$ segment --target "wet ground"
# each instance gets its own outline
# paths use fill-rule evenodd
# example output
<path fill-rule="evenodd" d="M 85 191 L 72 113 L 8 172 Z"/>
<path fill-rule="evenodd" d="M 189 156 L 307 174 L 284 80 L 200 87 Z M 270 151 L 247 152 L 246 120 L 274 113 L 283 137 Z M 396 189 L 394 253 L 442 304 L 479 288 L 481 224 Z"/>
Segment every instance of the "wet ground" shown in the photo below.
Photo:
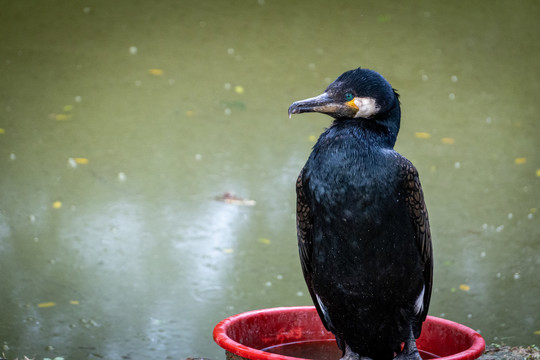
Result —
<path fill-rule="evenodd" d="M 486 350 L 484 354 L 479 360 L 532 360 L 540 359 L 540 351 L 537 346 L 517 347 L 513 347 L 502 345 L 493 344 L 486 347 Z"/>
<path fill-rule="evenodd" d="M 396 149 L 413 161 L 420 172 L 431 220 L 435 255 L 435 282 L 430 314 L 458 321 L 482 332 L 487 342 L 527 345 L 540 342 L 538 271 L 540 267 L 540 162 L 539 81 L 540 46 L 538 42 L 540 7 L 536 1 L 451 3 L 440 1 L 416 1 L 405 4 L 377 1 L 352 2 L 220 1 L 20 1 L 3 4 L 0 16 L 0 343 L 8 359 L 24 356 L 76 359 L 224 357 L 210 336 L 214 325 L 228 315 L 259 308 L 310 304 L 297 257 L 294 218 L 294 181 L 319 133 L 330 123 L 327 117 L 316 115 L 287 118 L 290 102 L 318 94 L 341 72 L 361 65 L 381 72 L 401 94 L 403 121 Z M 215 200 L 229 192 L 247 201 L 234 203 Z"/>

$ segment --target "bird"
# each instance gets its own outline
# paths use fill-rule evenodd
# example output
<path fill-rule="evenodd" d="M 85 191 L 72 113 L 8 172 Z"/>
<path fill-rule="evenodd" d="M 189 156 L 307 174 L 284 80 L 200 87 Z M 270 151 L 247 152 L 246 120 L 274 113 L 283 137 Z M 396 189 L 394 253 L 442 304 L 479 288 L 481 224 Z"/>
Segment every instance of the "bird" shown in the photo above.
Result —
<path fill-rule="evenodd" d="M 296 228 L 301 267 L 311 297 L 324 326 L 334 334 L 343 360 L 376 359 L 421 360 L 415 341 L 419 336 L 428 312 L 433 282 L 433 253 L 428 214 L 417 169 L 409 160 L 394 150 L 401 122 L 401 107 L 398 93 L 383 76 L 373 70 L 358 68 L 344 72 L 321 95 L 292 103 L 288 110 L 289 118 L 294 114 L 316 112 L 332 116 L 333 122 L 319 137 L 297 179 Z"/>

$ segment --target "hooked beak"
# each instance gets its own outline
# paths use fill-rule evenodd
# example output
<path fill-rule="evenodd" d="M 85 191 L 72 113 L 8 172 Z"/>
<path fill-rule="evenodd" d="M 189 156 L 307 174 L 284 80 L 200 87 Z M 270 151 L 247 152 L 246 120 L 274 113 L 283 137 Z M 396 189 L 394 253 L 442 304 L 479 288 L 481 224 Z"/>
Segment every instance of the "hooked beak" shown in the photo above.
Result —
<path fill-rule="evenodd" d="M 317 112 L 329 115 L 337 119 L 340 118 L 353 117 L 359 109 L 351 103 L 346 103 L 338 102 L 325 93 L 321 94 L 321 95 L 311 98 L 294 102 L 289 108 L 288 111 L 289 118 L 291 118 L 292 114 L 297 114 L 309 112 Z"/>

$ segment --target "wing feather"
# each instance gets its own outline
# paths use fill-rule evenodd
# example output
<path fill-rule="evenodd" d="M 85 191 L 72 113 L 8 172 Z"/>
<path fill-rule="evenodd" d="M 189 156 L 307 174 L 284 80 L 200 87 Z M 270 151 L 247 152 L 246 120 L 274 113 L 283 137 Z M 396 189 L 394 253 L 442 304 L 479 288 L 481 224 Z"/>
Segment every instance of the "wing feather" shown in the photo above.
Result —
<path fill-rule="evenodd" d="M 404 182 L 405 198 L 408 206 L 408 210 L 415 234 L 415 240 L 423 262 L 424 292 L 421 310 L 418 316 L 418 325 L 415 330 L 415 337 L 419 337 L 422 323 L 425 319 L 427 315 L 431 296 L 433 277 L 433 255 L 429 219 L 422 189 L 417 170 L 410 161 L 402 157 L 402 178 Z"/>
<path fill-rule="evenodd" d="M 326 315 L 320 305 L 320 300 L 317 296 L 313 287 L 312 278 L 313 234 L 312 230 L 313 226 L 313 216 L 309 204 L 309 200 L 307 190 L 309 181 L 304 167 L 297 178 L 296 186 L 297 198 L 296 220 L 298 245 L 301 265 L 305 281 L 314 304 L 325 327 L 329 330 L 328 324 L 326 320 Z"/>

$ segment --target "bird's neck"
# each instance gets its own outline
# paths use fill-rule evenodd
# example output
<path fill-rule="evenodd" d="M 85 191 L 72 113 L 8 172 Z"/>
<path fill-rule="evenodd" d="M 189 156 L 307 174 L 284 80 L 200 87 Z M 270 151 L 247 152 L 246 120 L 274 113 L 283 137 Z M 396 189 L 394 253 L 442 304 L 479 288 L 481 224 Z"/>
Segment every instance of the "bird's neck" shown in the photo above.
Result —
<path fill-rule="evenodd" d="M 386 112 L 378 114 L 371 120 L 375 120 L 376 124 L 380 125 L 381 127 L 387 129 L 380 135 L 385 139 L 380 139 L 383 141 L 391 148 L 393 148 L 397 139 L 400 127 L 401 112 L 400 108 L 399 101 L 396 97 L 396 101 L 395 105 Z"/>
<path fill-rule="evenodd" d="M 357 119 L 336 119 L 321 137 L 326 139 L 325 143 L 332 142 L 333 139 L 336 140 L 347 138 L 355 138 L 359 147 L 376 148 L 382 148 L 393 149 L 399 131 L 400 123 L 400 111 L 399 107 L 395 107 L 387 112 L 372 118 L 366 119 L 361 118 Z"/>

